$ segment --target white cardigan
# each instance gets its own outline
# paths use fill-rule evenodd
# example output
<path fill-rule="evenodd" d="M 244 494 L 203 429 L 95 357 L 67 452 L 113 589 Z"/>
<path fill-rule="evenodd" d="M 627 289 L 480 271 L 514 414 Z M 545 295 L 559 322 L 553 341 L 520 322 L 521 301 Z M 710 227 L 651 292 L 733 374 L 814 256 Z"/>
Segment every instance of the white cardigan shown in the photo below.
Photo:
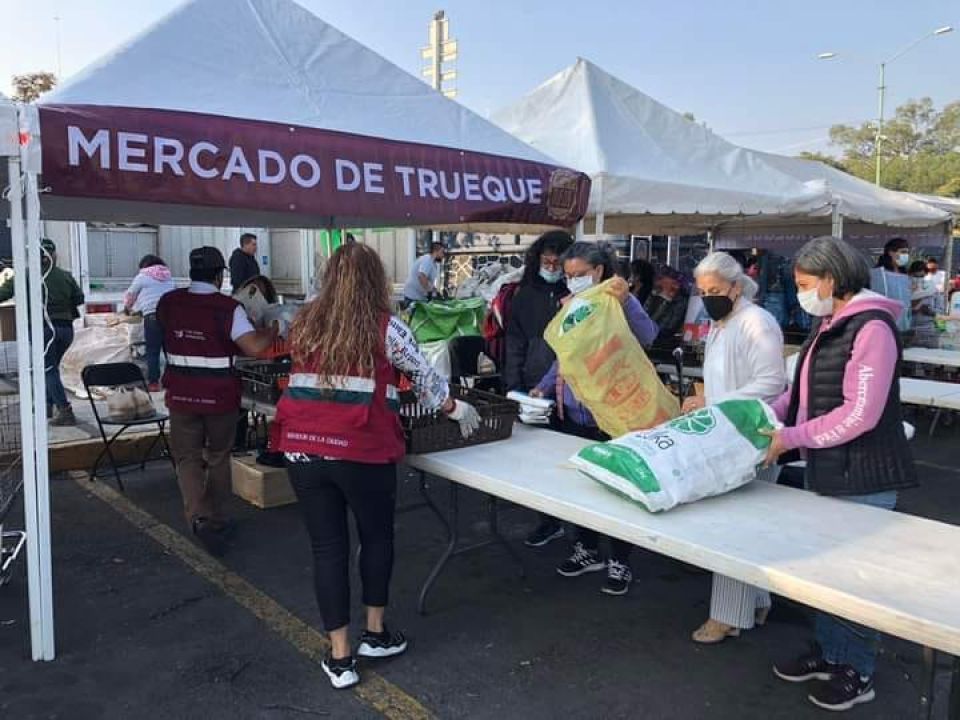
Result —
<path fill-rule="evenodd" d="M 713 322 L 705 344 L 704 377 L 706 402 L 711 405 L 725 400 L 757 398 L 770 403 L 782 394 L 786 385 L 785 365 L 783 355 L 783 334 L 777 322 L 769 312 L 741 297 L 730 316 L 720 322 Z"/>

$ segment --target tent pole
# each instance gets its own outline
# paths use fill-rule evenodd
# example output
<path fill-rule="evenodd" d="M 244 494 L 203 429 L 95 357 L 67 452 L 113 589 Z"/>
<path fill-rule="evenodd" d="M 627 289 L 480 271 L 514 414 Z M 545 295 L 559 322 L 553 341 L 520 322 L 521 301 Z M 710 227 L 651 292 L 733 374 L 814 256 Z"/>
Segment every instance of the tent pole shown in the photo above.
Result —
<path fill-rule="evenodd" d="M 35 366 L 30 339 L 31 335 L 30 288 L 36 284 L 39 293 L 40 282 L 33 275 L 29 266 L 23 214 L 24 189 L 21 178 L 21 159 L 9 158 L 11 241 L 20 302 L 14 303 L 17 333 L 18 370 L 25 526 L 27 537 L 27 567 L 31 654 L 34 661 L 53 660 L 52 590 L 49 547 L 50 543 L 48 506 L 44 509 L 41 488 L 46 479 L 40 477 L 40 452 L 46 460 L 46 424 L 44 416 L 42 442 L 37 435 L 37 411 L 45 413 L 45 396 L 35 394 L 38 385 L 43 388 L 43 365 Z"/>
<path fill-rule="evenodd" d="M 836 202 L 831 203 L 832 211 L 832 229 L 831 234 L 836 238 L 841 239 L 843 238 L 844 228 L 843 216 L 839 209 L 839 204 Z"/>
<path fill-rule="evenodd" d="M 947 242 L 943 266 L 946 272 L 946 279 L 944 283 L 944 302 L 945 314 L 950 314 L 951 281 L 953 270 L 953 264 L 955 244 L 954 231 L 954 222 L 946 222 Z"/>
<path fill-rule="evenodd" d="M 714 250 L 715 242 L 714 233 L 713 229 L 708 229 L 706 236 L 708 247 L 708 252 L 712 253 Z"/>
<path fill-rule="evenodd" d="M 575 240 L 579 242 L 584 241 L 585 231 L 585 222 L 582 218 L 581 220 L 577 222 L 575 229 Z"/>
<path fill-rule="evenodd" d="M 41 660 L 54 660 L 55 654 L 51 546 L 48 438 L 48 423 L 45 410 L 47 401 L 45 381 L 45 330 L 46 314 L 42 296 L 43 274 L 41 262 L 40 212 L 38 175 L 24 163 L 26 184 L 26 213 L 25 236 L 27 248 L 27 270 L 29 297 L 28 303 L 32 359 L 34 448 L 36 468 L 36 490 L 34 498 L 37 527 L 41 589 L 40 595 L 42 624 L 44 628 Z"/>
<path fill-rule="evenodd" d="M 595 219 L 595 242 L 601 241 L 604 234 L 604 205 L 603 182 L 603 174 L 597 176 L 596 182 L 597 192 L 597 205 Z"/>

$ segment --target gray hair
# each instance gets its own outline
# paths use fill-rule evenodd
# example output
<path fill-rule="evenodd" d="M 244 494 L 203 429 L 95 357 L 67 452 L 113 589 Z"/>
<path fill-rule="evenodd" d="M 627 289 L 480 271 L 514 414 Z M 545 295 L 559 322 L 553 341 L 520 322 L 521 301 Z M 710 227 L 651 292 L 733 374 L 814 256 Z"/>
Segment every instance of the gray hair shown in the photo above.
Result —
<path fill-rule="evenodd" d="M 694 271 L 694 276 L 698 278 L 710 274 L 715 275 L 725 281 L 741 287 L 742 296 L 747 300 L 751 300 L 757 295 L 759 288 L 755 281 L 746 275 L 741 265 L 734 257 L 724 252 L 711 252 L 698 264 Z"/>
<path fill-rule="evenodd" d="M 809 241 L 799 250 L 795 258 L 795 270 L 819 278 L 830 277 L 834 283 L 833 297 L 842 299 L 848 295 L 857 293 L 870 286 L 870 266 L 864 254 L 844 240 L 829 236 L 822 236 Z"/>

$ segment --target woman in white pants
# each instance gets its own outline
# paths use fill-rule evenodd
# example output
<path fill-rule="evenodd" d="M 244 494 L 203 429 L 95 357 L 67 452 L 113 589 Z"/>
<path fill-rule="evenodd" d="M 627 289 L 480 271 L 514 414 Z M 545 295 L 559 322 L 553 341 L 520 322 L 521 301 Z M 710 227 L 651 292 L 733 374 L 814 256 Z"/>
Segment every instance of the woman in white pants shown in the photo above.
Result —
<path fill-rule="evenodd" d="M 726 253 L 716 252 L 708 255 L 695 269 L 695 276 L 706 310 L 712 321 L 705 348 L 704 375 L 705 396 L 689 397 L 684 404 L 684 413 L 726 400 L 755 398 L 770 402 L 781 394 L 786 384 L 782 332 L 773 315 L 752 302 L 758 290 L 756 283 L 746 275 L 738 262 Z M 720 575 L 714 575 L 709 619 L 693 635 L 694 642 L 715 644 L 765 622 L 771 603 L 769 592 Z M 779 468 L 774 467 L 760 472 L 758 479 L 774 482 Z"/>

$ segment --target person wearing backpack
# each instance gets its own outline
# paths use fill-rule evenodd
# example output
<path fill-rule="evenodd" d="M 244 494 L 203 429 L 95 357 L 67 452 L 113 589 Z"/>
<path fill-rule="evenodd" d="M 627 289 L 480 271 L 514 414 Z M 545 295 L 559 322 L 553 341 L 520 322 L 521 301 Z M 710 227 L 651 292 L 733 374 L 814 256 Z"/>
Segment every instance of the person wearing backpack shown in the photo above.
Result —
<path fill-rule="evenodd" d="M 574 242 L 567 232 L 557 230 L 544 233 L 531 245 L 526 254 L 524 274 L 512 298 L 509 316 L 504 318 L 506 329 L 506 353 L 503 373 L 505 390 L 526 392 L 536 387 L 555 361 L 555 354 L 543 338 L 544 331 L 559 309 L 562 298 L 569 294 L 566 286 L 561 257 Z M 563 527 L 557 519 L 540 513 L 540 523 L 525 541 L 528 547 L 541 547 L 564 535 Z"/>

